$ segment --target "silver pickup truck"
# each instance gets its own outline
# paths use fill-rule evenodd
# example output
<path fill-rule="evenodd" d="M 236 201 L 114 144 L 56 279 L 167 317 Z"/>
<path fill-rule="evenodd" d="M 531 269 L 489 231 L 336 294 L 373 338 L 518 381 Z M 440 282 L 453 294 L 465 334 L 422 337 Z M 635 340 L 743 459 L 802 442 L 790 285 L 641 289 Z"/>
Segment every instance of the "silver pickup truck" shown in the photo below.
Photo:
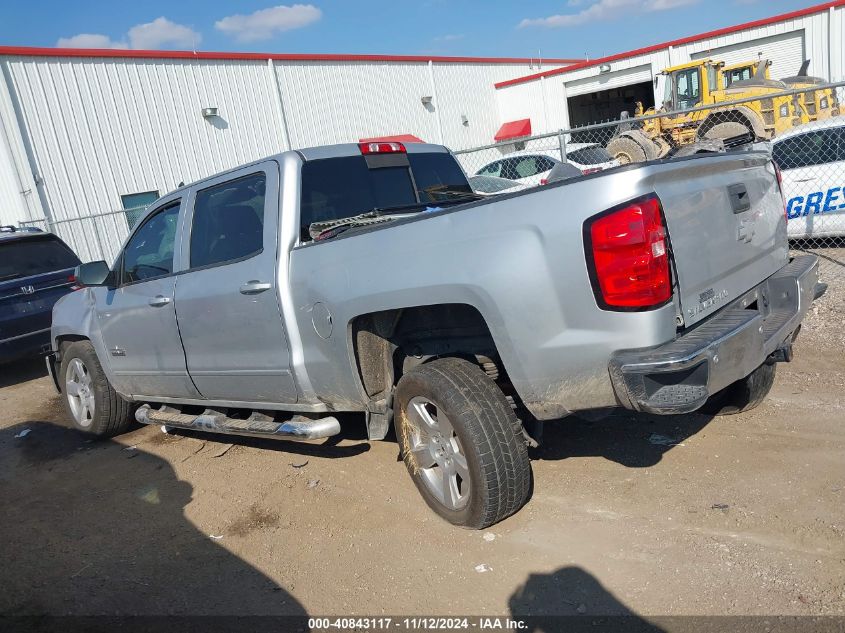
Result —
<path fill-rule="evenodd" d="M 293 150 L 183 187 L 158 200 L 130 234 L 114 264 L 91 262 L 76 270 L 81 289 L 64 297 L 54 309 L 49 367 L 77 429 L 102 437 L 126 431 L 132 421 L 213 432 L 312 440 L 340 433 L 336 412 L 364 412 L 369 439 L 383 439 L 393 425 L 406 466 L 427 504 L 450 523 L 483 528 L 517 511 L 527 500 L 531 476 L 526 444 L 533 442 L 524 422 L 559 418 L 581 410 L 615 407 L 660 414 L 739 412 L 756 406 L 771 388 L 777 361 L 788 361 L 802 319 L 821 288 L 816 257 L 789 258 L 784 207 L 777 171 L 767 154 L 755 151 L 694 157 L 629 166 L 492 198 L 475 197 L 456 159 L 441 146 L 379 142 Z"/>

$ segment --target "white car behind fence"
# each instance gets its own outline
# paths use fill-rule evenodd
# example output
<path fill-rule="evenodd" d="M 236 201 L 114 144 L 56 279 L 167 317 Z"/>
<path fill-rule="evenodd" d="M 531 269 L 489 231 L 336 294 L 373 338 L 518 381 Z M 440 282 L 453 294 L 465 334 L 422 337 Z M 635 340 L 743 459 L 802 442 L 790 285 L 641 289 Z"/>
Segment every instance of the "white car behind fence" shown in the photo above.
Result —
<path fill-rule="evenodd" d="M 781 168 L 786 206 L 788 235 L 790 239 L 845 237 L 845 142 L 845 117 L 836 117 L 819 122 L 808 123 L 795 128 L 772 141 L 774 161 Z"/>
<path fill-rule="evenodd" d="M 554 166 L 561 162 L 561 153 L 559 149 L 545 149 L 541 150 L 523 150 L 514 152 L 487 164 L 475 173 L 479 176 L 493 176 L 509 179 L 530 186 L 544 184 Z M 618 166 L 619 162 L 611 157 L 607 150 L 597 143 L 568 143 L 566 147 L 566 161 L 579 169 L 585 174 L 591 173 Z"/>

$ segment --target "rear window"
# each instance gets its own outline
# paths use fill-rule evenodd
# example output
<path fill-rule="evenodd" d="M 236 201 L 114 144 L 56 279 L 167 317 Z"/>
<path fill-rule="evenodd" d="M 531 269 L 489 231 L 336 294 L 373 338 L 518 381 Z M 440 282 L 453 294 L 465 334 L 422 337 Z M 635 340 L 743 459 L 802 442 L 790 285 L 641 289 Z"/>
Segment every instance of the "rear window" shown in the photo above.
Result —
<path fill-rule="evenodd" d="M 608 153 L 606 149 L 599 147 L 591 147 L 576 150 L 571 152 L 567 152 L 568 159 L 583 165 L 596 165 L 612 161 L 613 157 Z"/>
<path fill-rule="evenodd" d="M 52 236 L 0 241 L 0 281 L 13 279 L 41 274 L 76 267 L 81 261 L 63 242 Z"/>
<path fill-rule="evenodd" d="M 408 165 L 400 164 L 369 168 L 365 156 L 353 156 L 306 161 L 302 169 L 301 222 L 302 240 L 309 240 L 308 230 L 309 224 L 350 217 L 376 209 L 421 203 L 434 203 L 449 200 L 462 195 L 471 195 L 472 191 L 462 170 L 451 155 L 444 153 L 407 154 Z"/>

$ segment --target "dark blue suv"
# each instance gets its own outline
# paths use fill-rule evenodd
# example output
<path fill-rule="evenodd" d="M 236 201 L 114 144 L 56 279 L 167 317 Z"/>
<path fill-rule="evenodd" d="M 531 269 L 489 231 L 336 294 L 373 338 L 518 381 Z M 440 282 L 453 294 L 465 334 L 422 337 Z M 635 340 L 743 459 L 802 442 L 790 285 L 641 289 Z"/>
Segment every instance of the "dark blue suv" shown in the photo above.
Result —
<path fill-rule="evenodd" d="M 0 363 L 50 350 L 50 331 L 53 306 L 59 298 L 71 291 L 74 284 L 73 270 L 81 261 L 68 246 L 55 235 L 38 231 L 16 229 L 12 227 L 0 227 Z"/>

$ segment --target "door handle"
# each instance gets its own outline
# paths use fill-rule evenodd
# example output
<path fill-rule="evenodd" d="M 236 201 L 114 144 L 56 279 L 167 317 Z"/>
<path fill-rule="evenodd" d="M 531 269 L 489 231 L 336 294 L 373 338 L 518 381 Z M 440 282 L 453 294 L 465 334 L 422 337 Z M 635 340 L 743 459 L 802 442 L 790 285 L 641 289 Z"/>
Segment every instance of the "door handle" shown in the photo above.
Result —
<path fill-rule="evenodd" d="M 247 295 L 256 294 L 269 290 L 272 286 L 272 284 L 268 282 L 261 282 L 257 280 L 250 280 L 242 285 L 240 288 L 240 293 Z"/>
<path fill-rule="evenodd" d="M 166 297 L 162 295 L 157 296 L 152 298 L 148 302 L 150 306 L 155 307 L 159 307 L 164 306 L 170 303 L 172 298 Z"/>

